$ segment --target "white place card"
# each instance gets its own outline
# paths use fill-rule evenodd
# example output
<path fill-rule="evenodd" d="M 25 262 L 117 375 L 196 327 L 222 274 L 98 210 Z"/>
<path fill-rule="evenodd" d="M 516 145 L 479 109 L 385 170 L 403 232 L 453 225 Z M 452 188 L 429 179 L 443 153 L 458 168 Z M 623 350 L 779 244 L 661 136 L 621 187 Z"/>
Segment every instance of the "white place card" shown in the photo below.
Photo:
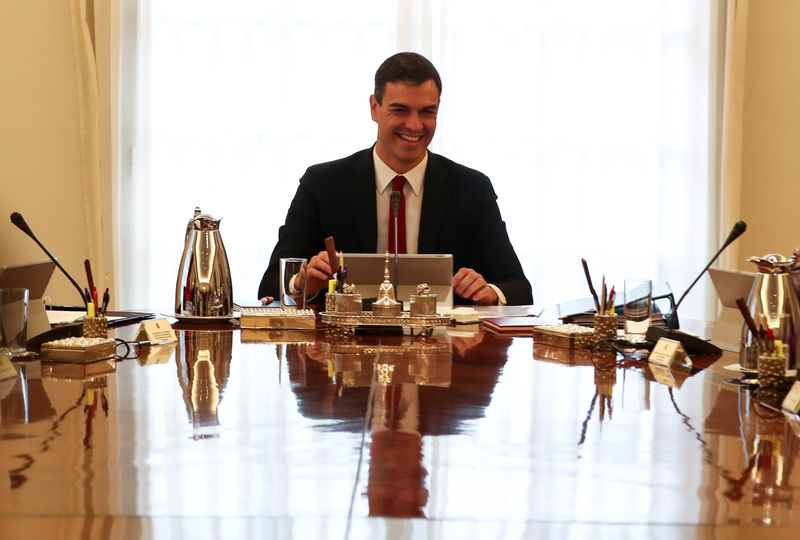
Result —
<path fill-rule="evenodd" d="M 785 398 L 782 403 L 782 408 L 792 412 L 796 414 L 800 411 L 800 381 L 795 381 L 786 397 Z"/>
<path fill-rule="evenodd" d="M 669 367 L 675 364 L 682 364 L 686 363 L 691 364 L 686 352 L 679 341 L 674 340 L 662 337 L 657 342 L 648 358 L 649 362 Z"/>
<path fill-rule="evenodd" d="M 141 341 L 149 341 L 151 345 L 155 345 L 176 342 L 177 338 L 171 326 L 166 319 L 158 319 L 145 321 L 141 324 L 136 340 Z"/>

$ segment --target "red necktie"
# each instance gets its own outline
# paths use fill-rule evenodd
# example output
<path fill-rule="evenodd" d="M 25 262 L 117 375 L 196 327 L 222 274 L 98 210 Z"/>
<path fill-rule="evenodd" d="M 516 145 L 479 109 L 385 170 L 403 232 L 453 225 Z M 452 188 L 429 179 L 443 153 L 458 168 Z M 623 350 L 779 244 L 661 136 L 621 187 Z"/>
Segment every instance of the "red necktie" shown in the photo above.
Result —
<path fill-rule="evenodd" d="M 407 253 L 406 244 L 405 207 L 404 186 L 407 180 L 402 176 L 396 176 L 392 182 L 392 187 L 393 191 L 399 191 L 401 195 L 397 219 L 398 229 L 397 233 L 398 245 L 398 253 Z M 395 249 L 394 237 L 395 239 L 394 218 L 391 206 L 391 199 L 390 201 L 389 213 L 388 244 L 388 249 L 390 253 L 394 253 Z"/>

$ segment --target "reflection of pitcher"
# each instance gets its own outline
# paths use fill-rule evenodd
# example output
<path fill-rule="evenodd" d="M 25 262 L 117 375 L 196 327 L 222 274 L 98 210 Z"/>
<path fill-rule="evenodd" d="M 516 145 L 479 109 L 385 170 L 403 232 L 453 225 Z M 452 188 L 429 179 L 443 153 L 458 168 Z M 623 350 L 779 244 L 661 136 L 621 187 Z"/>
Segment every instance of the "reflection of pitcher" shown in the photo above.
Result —
<path fill-rule="evenodd" d="M 729 484 L 722 494 L 732 502 L 742 505 L 737 509 L 731 510 L 742 523 L 751 524 L 783 526 L 791 522 L 792 501 L 794 496 L 791 480 L 794 464 L 798 451 L 798 438 L 789 425 L 785 416 L 781 413 L 765 407 L 754 401 L 741 401 L 739 414 L 743 422 L 740 431 L 747 455 L 746 465 L 738 476 L 723 474 Z"/>
<path fill-rule="evenodd" d="M 760 258 L 751 256 L 748 261 L 755 263 L 758 269 L 748 300 L 748 308 L 757 326 L 772 330 L 776 337 L 789 346 L 789 368 L 794 368 L 796 364 L 796 346 L 800 330 L 800 308 L 790 275 L 790 271 L 795 262 L 794 258 L 787 260 L 784 256 L 777 254 L 768 254 Z M 745 324 L 742 331 L 743 355 L 740 364 L 751 365 L 746 356 L 749 352 L 751 357 L 758 354 L 755 350 L 753 337 Z"/>
<path fill-rule="evenodd" d="M 229 376 L 232 344 L 232 332 L 194 332 L 181 334 L 176 355 L 179 383 L 183 390 L 183 396 L 189 418 L 193 426 L 193 438 L 200 439 L 217 436 L 216 429 L 219 424 L 218 407 Z"/>

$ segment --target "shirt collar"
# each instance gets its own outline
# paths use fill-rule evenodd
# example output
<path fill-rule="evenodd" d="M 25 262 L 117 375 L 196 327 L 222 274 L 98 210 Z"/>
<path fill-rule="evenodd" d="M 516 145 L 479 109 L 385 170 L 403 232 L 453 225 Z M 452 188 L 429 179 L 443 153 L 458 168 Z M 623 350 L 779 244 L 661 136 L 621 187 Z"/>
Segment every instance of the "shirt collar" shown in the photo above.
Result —
<path fill-rule="evenodd" d="M 394 177 L 399 175 L 382 161 L 378 155 L 374 146 L 373 148 L 373 157 L 375 170 L 376 186 L 378 192 L 381 193 L 390 185 Z M 428 159 L 428 152 L 426 152 L 421 162 L 412 169 L 401 175 L 406 178 L 416 196 L 420 194 L 424 181 L 424 177 Z"/>

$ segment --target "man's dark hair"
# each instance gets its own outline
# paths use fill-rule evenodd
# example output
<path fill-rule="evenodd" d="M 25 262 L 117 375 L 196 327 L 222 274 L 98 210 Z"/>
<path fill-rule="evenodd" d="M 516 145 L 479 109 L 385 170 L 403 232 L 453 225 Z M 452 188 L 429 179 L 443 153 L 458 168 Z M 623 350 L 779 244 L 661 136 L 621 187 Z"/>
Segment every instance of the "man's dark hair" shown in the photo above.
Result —
<path fill-rule="evenodd" d="M 441 97 L 442 83 L 438 72 L 432 63 L 426 58 L 418 53 L 408 52 L 401 52 L 390 57 L 383 62 L 376 72 L 374 95 L 378 103 L 382 105 L 382 99 L 386 83 L 395 82 L 402 82 L 414 86 L 420 85 L 429 80 L 433 80 Z"/>

